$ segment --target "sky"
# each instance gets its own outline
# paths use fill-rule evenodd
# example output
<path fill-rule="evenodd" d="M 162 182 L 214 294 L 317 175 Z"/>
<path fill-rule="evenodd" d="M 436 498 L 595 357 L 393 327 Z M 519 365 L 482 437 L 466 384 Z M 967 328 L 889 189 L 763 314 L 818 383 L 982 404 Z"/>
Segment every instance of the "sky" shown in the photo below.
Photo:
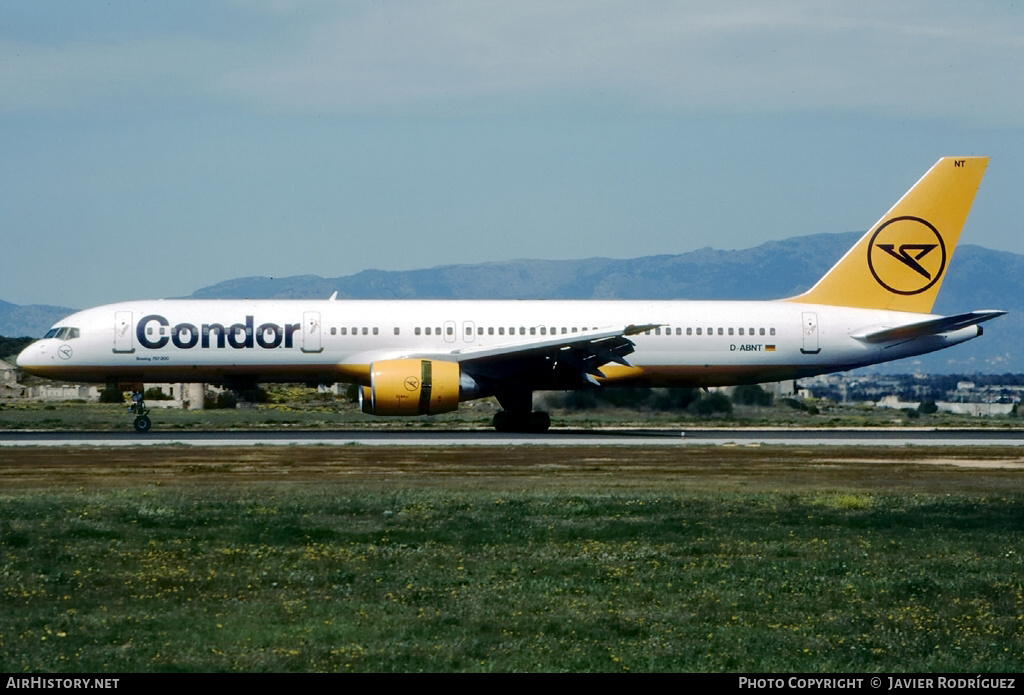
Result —
<path fill-rule="evenodd" d="M 799 235 L 868 229 L 941 155 L 986 155 L 992 158 L 961 241 L 1024 255 L 1024 3 L 1000 1 L 658 1 L 319 0 L 0 1 L 0 301 L 81 308 L 121 300 L 184 296 L 213 283 L 244 276 L 346 275 L 370 268 L 394 270 L 517 259 L 629 258 L 704 248 L 737 249 Z"/>

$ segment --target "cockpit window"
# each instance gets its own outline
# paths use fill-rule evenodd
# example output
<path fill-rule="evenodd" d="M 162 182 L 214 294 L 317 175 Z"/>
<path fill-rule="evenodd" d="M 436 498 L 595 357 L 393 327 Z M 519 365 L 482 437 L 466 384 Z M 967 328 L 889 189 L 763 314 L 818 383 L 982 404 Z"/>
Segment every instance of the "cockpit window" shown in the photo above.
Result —
<path fill-rule="evenodd" d="M 51 338 L 55 338 L 61 340 L 72 340 L 77 338 L 81 335 L 79 329 L 74 327 L 60 327 L 51 329 L 44 337 L 44 339 Z"/>

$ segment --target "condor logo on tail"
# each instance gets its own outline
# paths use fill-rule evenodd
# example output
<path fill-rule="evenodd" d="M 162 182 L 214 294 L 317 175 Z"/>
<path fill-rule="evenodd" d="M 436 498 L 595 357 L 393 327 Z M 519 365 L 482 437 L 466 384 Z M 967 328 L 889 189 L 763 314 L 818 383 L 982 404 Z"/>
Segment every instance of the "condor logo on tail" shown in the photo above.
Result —
<path fill-rule="evenodd" d="M 931 280 L 931 274 L 917 262 L 934 249 L 938 245 L 934 244 L 906 244 L 900 245 L 898 253 L 894 251 L 892 244 L 878 244 L 878 247 L 898 260 L 904 263 L 926 278 Z M 917 251 L 918 253 L 912 258 L 907 251 Z"/>
<path fill-rule="evenodd" d="M 902 216 L 890 219 L 881 224 L 874 233 L 868 246 L 868 266 L 875 280 L 888 291 L 902 295 L 914 295 L 925 291 L 934 285 L 941 277 L 947 263 L 947 251 L 942 237 L 933 225 L 920 217 Z M 913 243 L 898 243 L 912 238 Z"/>

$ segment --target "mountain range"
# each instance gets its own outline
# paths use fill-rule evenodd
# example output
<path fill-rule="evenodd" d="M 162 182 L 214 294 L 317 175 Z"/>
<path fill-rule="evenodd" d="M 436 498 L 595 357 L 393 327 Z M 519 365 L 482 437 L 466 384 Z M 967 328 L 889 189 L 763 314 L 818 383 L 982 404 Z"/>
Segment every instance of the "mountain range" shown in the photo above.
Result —
<path fill-rule="evenodd" d="M 530 260 L 454 265 L 407 271 L 366 270 L 353 275 L 329 278 L 312 275 L 237 278 L 199 289 L 189 298 L 327 298 L 337 290 L 339 298 L 543 299 L 769 299 L 791 296 L 808 288 L 851 247 L 861 233 L 841 233 L 795 237 L 741 250 L 701 249 L 683 254 L 621 259 L 600 258 L 560 261 Z M 956 250 L 934 308 L 935 313 L 951 314 L 980 309 L 1004 309 L 1010 313 L 985 325 L 985 337 L 939 352 L 871 369 L 884 372 L 969 373 L 1024 372 L 1024 348 L 1016 337 L 1024 334 L 1024 255 L 961 244 Z M 0 301 L 0 336 L 42 335 L 53 323 L 74 310 L 68 308 L 36 305 L 19 306 Z"/>

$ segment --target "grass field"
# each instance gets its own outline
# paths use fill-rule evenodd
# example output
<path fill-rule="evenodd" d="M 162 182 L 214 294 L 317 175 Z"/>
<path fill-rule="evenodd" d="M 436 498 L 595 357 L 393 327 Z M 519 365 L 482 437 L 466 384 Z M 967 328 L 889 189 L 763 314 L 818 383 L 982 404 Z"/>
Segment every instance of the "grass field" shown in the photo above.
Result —
<path fill-rule="evenodd" d="M 528 447 L 418 450 L 351 447 L 200 449 L 182 447 L 133 451 L 17 448 L 0 452 L 0 671 L 874 671 L 1024 671 L 1024 500 L 1021 451 L 984 448 L 968 453 L 902 447 L 834 449 L 689 447 L 674 449 Z"/>

